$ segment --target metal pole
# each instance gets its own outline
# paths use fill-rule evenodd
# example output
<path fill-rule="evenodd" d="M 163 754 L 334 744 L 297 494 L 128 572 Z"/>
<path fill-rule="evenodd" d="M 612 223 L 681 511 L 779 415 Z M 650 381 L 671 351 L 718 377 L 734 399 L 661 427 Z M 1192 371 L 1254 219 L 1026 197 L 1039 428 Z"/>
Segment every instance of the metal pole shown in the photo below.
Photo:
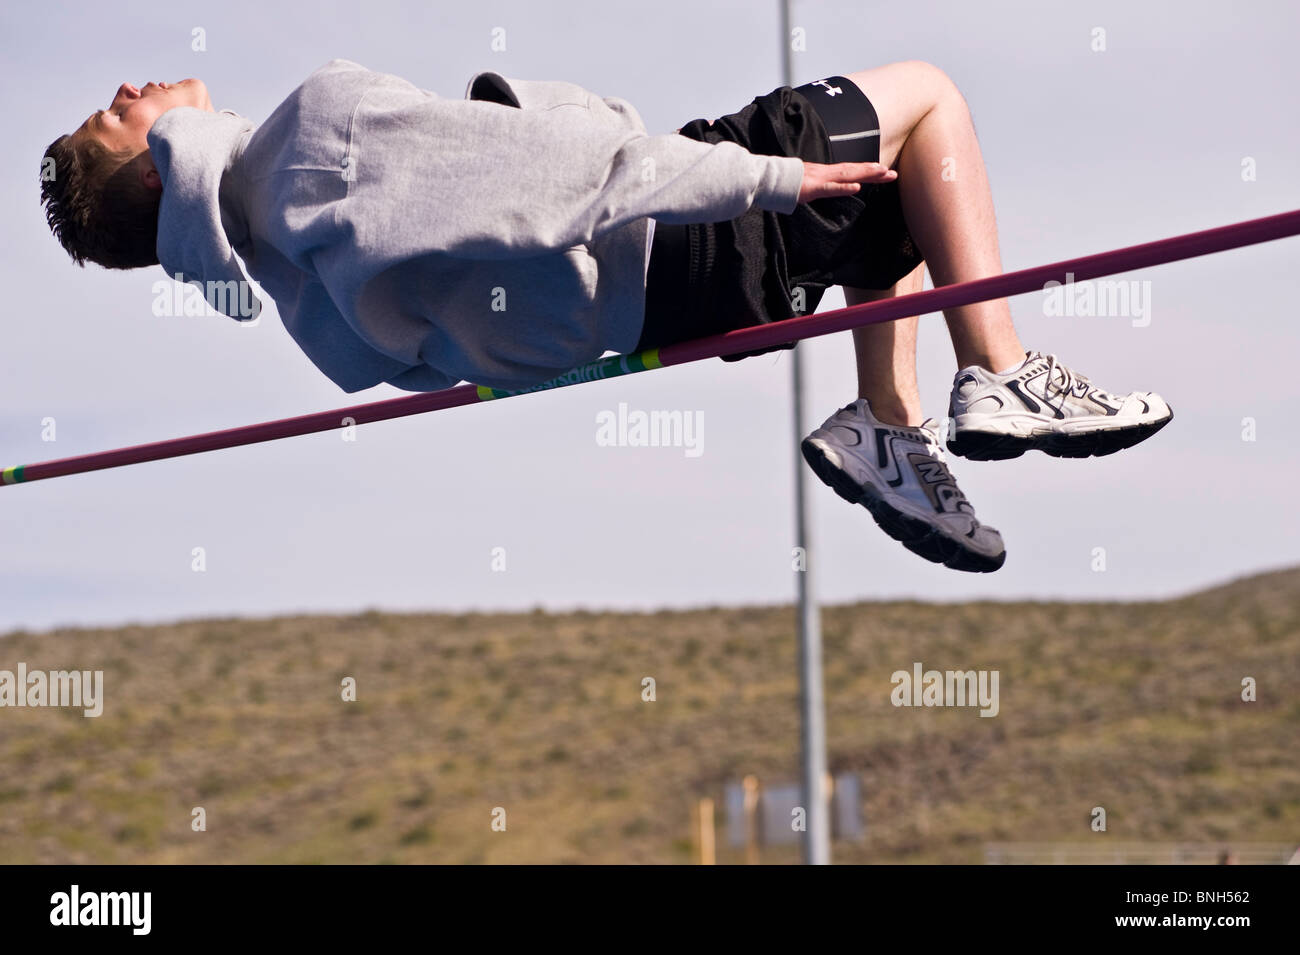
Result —
<path fill-rule="evenodd" d="M 825 712 L 823 692 L 822 641 L 819 610 L 813 587 L 813 550 L 805 482 L 807 473 L 797 449 L 804 436 L 802 349 L 797 346 L 790 352 L 792 365 L 792 411 L 794 435 L 796 545 L 802 549 L 801 569 L 796 571 L 798 619 L 802 762 L 802 801 L 806 814 L 806 829 L 802 843 L 804 864 L 819 865 L 831 863 L 829 811 L 824 784 L 827 766 Z M 781 20 L 783 85 L 793 86 L 790 0 L 780 0 Z"/>

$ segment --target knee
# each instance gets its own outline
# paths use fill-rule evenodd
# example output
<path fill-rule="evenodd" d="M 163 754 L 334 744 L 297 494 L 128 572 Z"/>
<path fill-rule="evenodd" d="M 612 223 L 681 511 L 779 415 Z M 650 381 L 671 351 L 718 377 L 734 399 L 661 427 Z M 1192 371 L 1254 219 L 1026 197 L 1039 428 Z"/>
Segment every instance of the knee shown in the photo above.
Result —
<path fill-rule="evenodd" d="M 908 72 L 908 82 L 915 84 L 916 89 L 925 91 L 925 96 L 934 104 L 951 101 L 965 106 L 965 100 L 955 82 L 939 67 L 926 61 L 914 60 L 899 64 Z"/>

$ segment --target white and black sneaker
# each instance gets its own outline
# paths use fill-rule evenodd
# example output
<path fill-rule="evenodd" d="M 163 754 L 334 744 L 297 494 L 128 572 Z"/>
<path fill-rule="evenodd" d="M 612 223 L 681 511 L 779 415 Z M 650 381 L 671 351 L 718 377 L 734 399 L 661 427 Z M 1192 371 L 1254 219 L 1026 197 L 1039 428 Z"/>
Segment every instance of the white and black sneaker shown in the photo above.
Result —
<path fill-rule="evenodd" d="M 990 572 L 1002 567 L 1006 556 L 1001 536 L 995 529 L 979 524 L 973 508 L 949 472 L 937 433 L 938 419 L 930 418 L 918 428 L 887 425 L 874 418 L 866 399 L 860 398 L 836 412 L 800 444 L 803 456 L 818 477 L 844 499 L 866 507 L 883 531 L 923 558 L 961 571 Z"/>
<path fill-rule="evenodd" d="M 951 453 L 975 460 L 997 460 L 1017 457 L 1029 450 L 1039 450 L 1057 457 L 1104 456 L 1132 446 L 1156 433 L 1173 419 L 1172 410 L 1158 394 L 1137 391 L 1122 397 L 1111 394 L 1059 362 L 1055 355 L 1031 351 L 1020 366 L 1004 374 L 996 374 L 978 366 L 967 367 L 956 373 L 949 409 L 952 424 L 947 444 Z"/>

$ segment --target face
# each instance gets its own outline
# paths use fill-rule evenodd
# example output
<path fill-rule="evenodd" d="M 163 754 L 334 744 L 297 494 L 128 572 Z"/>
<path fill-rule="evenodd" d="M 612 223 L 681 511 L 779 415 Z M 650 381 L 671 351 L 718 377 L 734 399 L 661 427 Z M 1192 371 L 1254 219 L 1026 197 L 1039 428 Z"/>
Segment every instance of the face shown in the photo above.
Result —
<path fill-rule="evenodd" d="M 89 117 L 73 136 L 91 136 L 115 152 L 129 149 L 136 153 L 148 150 L 146 136 L 154 121 L 166 111 L 176 107 L 189 106 L 208 111 L 214 110 L 205 85 L 194 77 L 174 83 L 147 83 L 143 88 L 124 83 L 118 89 L 107 109 L 98 110 Z"/>

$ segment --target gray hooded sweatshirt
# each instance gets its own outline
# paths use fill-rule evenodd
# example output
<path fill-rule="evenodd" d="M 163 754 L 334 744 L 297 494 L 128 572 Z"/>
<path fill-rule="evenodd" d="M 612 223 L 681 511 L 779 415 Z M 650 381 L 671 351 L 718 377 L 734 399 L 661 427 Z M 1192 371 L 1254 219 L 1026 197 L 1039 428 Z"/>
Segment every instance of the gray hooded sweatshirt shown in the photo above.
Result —
<path fill-rule="evenodd" d="M 198 285 L 213 308 L 242 321 L 256 315 L 261 303 L 229 292 L 246 286 L 240 264 L 275 302 L 287 330 L 311 361 L 346 393 L 386 383 L 411 391 L 439 390 L 463 381 L 505 389 L 527 388 L 611 352 L 626 353 L 634 347 L 642 329 L 652 220 L 678 224 L 732 220 L 753 206 L 786 214 L 796 208 L 803 168 L 799 158 L 756 156 L 734 143 L 705 144 L 675 134 L 650 136 L 632 105 L 564 82 L 510 80 L 491 72 L 475 74 L 464 100 L 447 99 L 345 60 L 334 60 L 307 78 L 260 127 L 233 112 L 175 108 L 158 117 L 147 137 L 163 185 L 156 252 L 168 275 Z"/>

